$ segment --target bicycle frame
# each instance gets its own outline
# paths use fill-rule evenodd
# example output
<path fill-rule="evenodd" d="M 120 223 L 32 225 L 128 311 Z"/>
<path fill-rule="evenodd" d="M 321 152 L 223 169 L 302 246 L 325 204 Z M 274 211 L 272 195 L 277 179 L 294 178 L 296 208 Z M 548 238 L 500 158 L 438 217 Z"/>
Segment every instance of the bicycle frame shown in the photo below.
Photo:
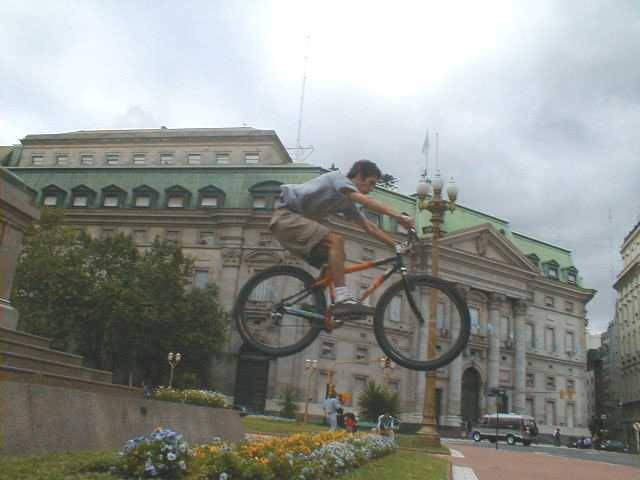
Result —
<path fill-rule="evenodd" d="M 408 284 L 407 270 L 404 264 L 402 255 L 398 246 L 396 249 L 396 254 L 379 260 L 368 261 L 349 266 L 345 268 L 345 274 L 357 272 L 388 264 L 394 264 L 382 274 L 375 278 L 371 285 L 359 298 L 360 302 L 364 300 L 368 297 L 387 280 L 395 273 L 400 272 L 405 280 L 405 287 L 411 308 L 413 309 L 421 323 L 424 323 L 424 319 L 411 295 L 409 295 L 411 288 Z M 333 316 L 329 307 L 323 315 L 288 306 L 281 304 L 289 300 L 301 296 L 316 288 L 328 287 L 332 304 L 335 300 L 335 285 L 330 271 L 322 275 L 313 285 L 282 300 L 280 307 L 284 312 L 296 316 L 324 322 L 325 330 L 329 331 L 333 328 L 332 321 Z"/>

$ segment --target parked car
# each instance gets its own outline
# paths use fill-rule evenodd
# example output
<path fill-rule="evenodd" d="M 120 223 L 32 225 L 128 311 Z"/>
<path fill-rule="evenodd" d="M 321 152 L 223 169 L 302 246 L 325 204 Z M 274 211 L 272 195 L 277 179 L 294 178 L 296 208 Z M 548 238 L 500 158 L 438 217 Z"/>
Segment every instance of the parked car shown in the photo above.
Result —
<path fill-rule="evenodd" d="M 490 414 L 483 416 L 479 424 L 472 429 L 471 438 L 477 442 L 487 438 L 491 443 L 500 440 L 506 441 L 508 445 L 513 445 L 519 442 L 528 447 L 536 438 L 538 429 L 534 418 L 526 415 L 510 414 Z"/>
<path fill-rule="evenodd" d="M 601 443 L 600 450 L 612 451 L 617 452 L 630 453 L 630 449 L 629 446 L 618 440 L 607 440 Z"/>

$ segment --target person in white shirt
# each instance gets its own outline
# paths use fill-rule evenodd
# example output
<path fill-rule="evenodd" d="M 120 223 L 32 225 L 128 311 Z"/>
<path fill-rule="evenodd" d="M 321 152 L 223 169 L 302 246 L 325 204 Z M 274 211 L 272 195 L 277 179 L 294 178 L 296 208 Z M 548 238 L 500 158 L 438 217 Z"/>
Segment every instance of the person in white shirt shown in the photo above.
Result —
<path fill-rule="evenodd" d="M 395 439 L 394 432 L 393 427 L 394 429 L 394 418 L 387 412 L 386 412 L 378 417 L 377 429 L 379 434 L 381 435 L 390 437 L 392 441 Z"/>
<path fill-rule="evenodd" d="M 337 427 L 337 417 L 338 411 L 341 407 L 340 401 L 336 398 L 336 394 L 332 393 L 325 400 L 323 405 L 323 409 L 327 417 L 330 428 L 330 431 L 335 431 Z"/>

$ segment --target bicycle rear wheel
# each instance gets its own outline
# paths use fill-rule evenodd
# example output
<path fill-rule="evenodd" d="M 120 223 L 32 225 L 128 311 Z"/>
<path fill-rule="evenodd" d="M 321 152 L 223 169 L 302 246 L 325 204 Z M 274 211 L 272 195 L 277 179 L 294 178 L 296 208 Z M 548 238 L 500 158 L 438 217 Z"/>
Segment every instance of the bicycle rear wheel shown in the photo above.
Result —
<path fill-rule="evenodd" d="M 470 333 L 470 320 L 469 311 L 465 300 L 454 284 L 428 275 L 409 275 L 386 290 L 378 302 L 374 318 L 374 333 L 383 352 L 395 363 L 409 369 L 423 371 L 438 369 L 450 363 L 460 354 L 467 344 Z M 441 312 L 435 339 L 436 352 L 432 358 L 427 355 L 427 346 L 429 339 L 429 304 L 434 298 L 434 292 L 439 304 L 438 308 Z M 448 305 L 450 314 L 446 315 Z"/>
<path fill-rule="evenodd" d="M 255 349 L 269 356 L 285 356 L 297 353 L 313 342 L 323 328 L 321 321 L 291 314 L 284 311 L 285 307 L 302 310 L 323 316 L 326 306 L 323 288 L 310 289 L 315 280 L 310 274 L 300 268 L 289 266 L 276 266 L 259 273 L 251 278 L 243 287 L 240 292 L 233 310 L 233 314 L 239 334 L 245 342 Z"/>

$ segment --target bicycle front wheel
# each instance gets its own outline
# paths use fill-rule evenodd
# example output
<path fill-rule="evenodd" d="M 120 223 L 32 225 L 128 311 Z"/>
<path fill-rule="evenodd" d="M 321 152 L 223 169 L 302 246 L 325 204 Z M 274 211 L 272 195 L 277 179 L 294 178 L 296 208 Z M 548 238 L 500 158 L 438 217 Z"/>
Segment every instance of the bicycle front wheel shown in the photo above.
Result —
<path fill-rule="evenodd" d="M 453 283 L 427 275 L 409 275 L 394 284 L 384 292 L 377 305 L 374 320 L 374 332 L 379 345 L 388 358 L 399 365 L 409 369 L 423 371 L 438 369 L 452 362 L 465 349 L 470 333 L 470 315 L 465 299 Z M 436 317 L 433 329 L 429 329 L 431 302 L 435 305 Z M 429 355 L 428 343 L 433 342 L 433 354 Z M 428 335 L 433 330 L 433 339 Z"/>
<path fill-rule="evenodd" d="M 310 274 L 300 268 L 289 266 L 276 266 L 261 272 L 251 278 L 242 288 L 233 310 L 233 314 L 238 331 L 244 342 L 264 354 L 277 357 L 291 355 L 301 351 L 313 342 L 323 328 L 321 321 L 298 314 L 288 313 L 293 311 L 304 312 L 315 315 L 323 315 L 326 308 L 324 293 L 320 288 L 310 288 L 315 281 Z"/>

